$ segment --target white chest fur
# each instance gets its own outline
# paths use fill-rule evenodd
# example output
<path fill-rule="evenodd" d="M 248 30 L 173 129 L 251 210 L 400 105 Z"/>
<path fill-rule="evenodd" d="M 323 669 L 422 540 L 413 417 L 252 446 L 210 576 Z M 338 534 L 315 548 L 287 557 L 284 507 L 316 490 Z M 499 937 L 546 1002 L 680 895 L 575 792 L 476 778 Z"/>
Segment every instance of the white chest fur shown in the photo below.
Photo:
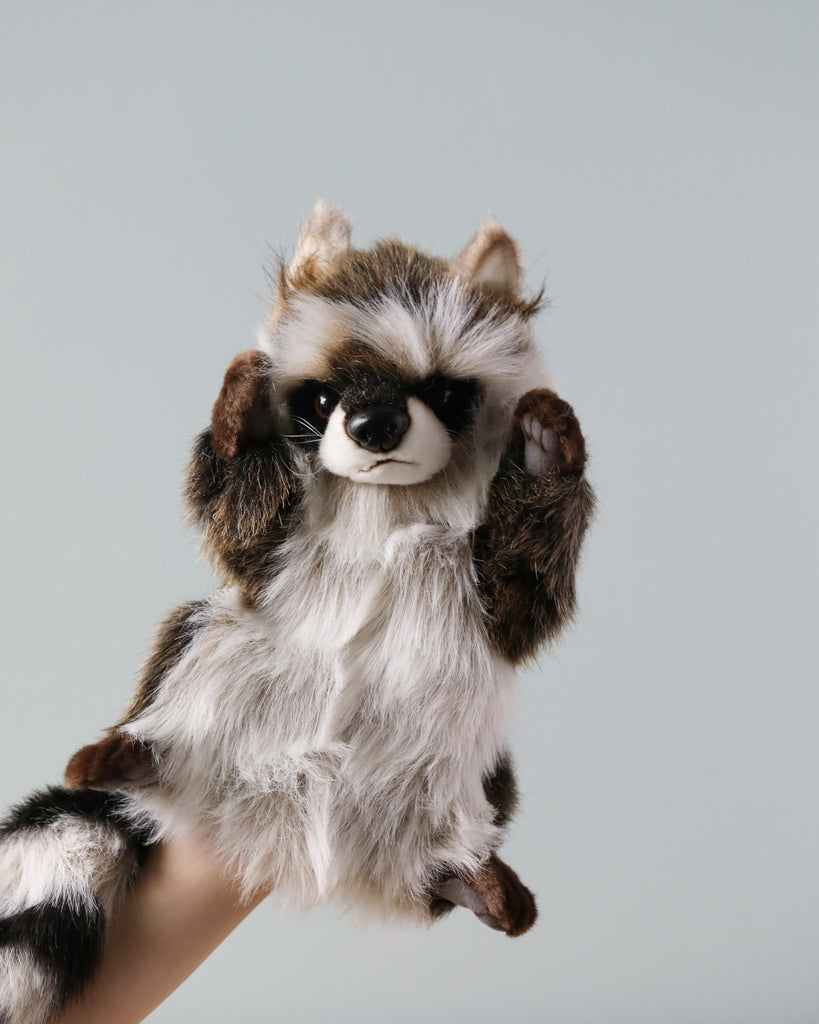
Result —
<path fill-rule="evenodd" d="M 393 907 L 411 907 L 435 866 L 474 867 L 488 853 L 497 835 L 481 783 L 506 741 L 511 693 L 512 669 L 492 653 L 486 640 L 467 532 L 424 523 L 393 530 L 367 553 L 346 546 L 338 530 L 324 538 L 292 536 L 279 557 L 279 567 L 259 609 L 249 609 L 233 591 L 220 591 L 211 601 L 208 621 L 160 689 L 154 704 L 128 728 L 164 751 L 165 788 L 136 795 L 135 804 L 159 820 L 162 832 L 203 830 L 242 872 L 248 886 L 274 883 L 284 896 L 303 901 L 375 891 Z"/>

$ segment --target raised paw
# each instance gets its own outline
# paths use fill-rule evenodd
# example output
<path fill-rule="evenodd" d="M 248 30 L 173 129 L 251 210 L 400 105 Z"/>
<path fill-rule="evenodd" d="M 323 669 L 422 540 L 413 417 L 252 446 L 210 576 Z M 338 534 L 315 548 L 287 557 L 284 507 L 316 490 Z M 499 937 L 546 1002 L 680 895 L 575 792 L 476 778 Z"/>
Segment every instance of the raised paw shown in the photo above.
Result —
<path fill-rule="evenodd" d="M 484 924 L 511 937 L 521 936 L 534 925 L 537 917 L 537 910 L 534 896 L 508 865 L 492 854 L 486 864 L 476 876 L 468 880 L 456 875 L 450 875 L 438 882 L 434 890 L 437 897 L 471 910 Z"/>
<path fill-rule="evenodd" d="M 213 409 L 211 425 L 211 443 L 216 454 L 225 459 L 235 458 L 244 446 L 252 442 L 268 439 L 273 431 L 273 419 L 268 372 L 269 362 L 265 354 L 257 350 L 251 350 L 236 356 L 226 372 L 222 388 Z"/>
<path fill-rule="evenodd" d="M 84 746 L 71 757 L 66 768 L 64 778 L 68 788 L 112 790 L 149 784 L 157 781 L 157 767 L 152 747 L 126 733 L 114 731 L 95 744 Z"/>
<path fill-rule="evenodd" d="M 526 471 L 532 476 L 541 476 L 554 469 L 566 475 L 580 475 L 584 468 L 586 459 L 585 442 L 577 419 L 570 405 L 549 389 L 537 389 L 528 392 L 521 397 L 515 411 L 515 419 L 519 424 L 524 438 L 524 463 Z"/>

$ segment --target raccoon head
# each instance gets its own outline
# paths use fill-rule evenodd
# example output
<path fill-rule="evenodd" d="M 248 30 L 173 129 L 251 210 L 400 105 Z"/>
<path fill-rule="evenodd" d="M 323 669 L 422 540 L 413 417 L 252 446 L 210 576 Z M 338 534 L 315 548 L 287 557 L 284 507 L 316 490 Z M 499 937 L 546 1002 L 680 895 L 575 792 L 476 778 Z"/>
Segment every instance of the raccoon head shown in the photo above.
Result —
<path fill-rule="evenodd" d="M 279 290 L 260 344 L 270 358 L 279 432 L 307 455 L 316 468 L 360 484 L 414 485 L 428 481 L 454 463 L 474 457 L 476 446 L 496 446 L 513 401 L 531 384 L 534 355 L 528 323 L 539 302 L 521 298 L 521 268 L 516 244 L 496 222 L 484 224 L 457 259 L 447 262 L 397 240 L 380 241 L 367 251 L 350 247 L 350 226 L 339 209 L 319 202 L 308 220 L 289 268 L 280 270 Z"/>

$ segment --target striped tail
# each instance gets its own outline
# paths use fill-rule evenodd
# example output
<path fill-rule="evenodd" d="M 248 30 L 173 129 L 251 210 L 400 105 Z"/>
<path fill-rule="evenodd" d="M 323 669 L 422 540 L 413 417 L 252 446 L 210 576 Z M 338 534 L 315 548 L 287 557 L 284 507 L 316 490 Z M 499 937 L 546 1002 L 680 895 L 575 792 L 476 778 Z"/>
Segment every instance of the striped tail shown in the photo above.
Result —
<path fill-rule="evenodd" d="M 148 837 L 125 818 L 123 797 L 113 793 L 52 787 L 34 795 L 13 809 L 0 828 L 0 1024 L 44 1024 L 83 992 L 101 958 L 111 912 L 134 879 L 148 849 Z"/>

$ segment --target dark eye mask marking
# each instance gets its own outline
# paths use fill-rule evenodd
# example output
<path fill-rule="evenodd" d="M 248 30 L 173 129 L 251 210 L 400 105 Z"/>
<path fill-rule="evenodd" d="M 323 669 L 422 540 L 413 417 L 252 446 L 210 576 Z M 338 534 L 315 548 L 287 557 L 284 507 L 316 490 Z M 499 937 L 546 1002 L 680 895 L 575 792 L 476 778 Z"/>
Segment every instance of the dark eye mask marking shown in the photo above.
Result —
<path fill-rule="evenodd" d="M 322 382 L 309 380 L 292 391 L 288 399 L 293 425 L 291 439 L 309 446 L 318 446 L 330 416 L 338 403 L 339 397 L 335 390 Z"/>
<path fill-rule="evenodd" d="M 472 424 L 479 398 L 479 388 L 476 380 L 468 379 L 458 379 L 437 375 L 423 382 L 413 390 L 419 399 L 425 402 L 439 419 L 451 435 L 457 435 L 468 429 Z"/>

